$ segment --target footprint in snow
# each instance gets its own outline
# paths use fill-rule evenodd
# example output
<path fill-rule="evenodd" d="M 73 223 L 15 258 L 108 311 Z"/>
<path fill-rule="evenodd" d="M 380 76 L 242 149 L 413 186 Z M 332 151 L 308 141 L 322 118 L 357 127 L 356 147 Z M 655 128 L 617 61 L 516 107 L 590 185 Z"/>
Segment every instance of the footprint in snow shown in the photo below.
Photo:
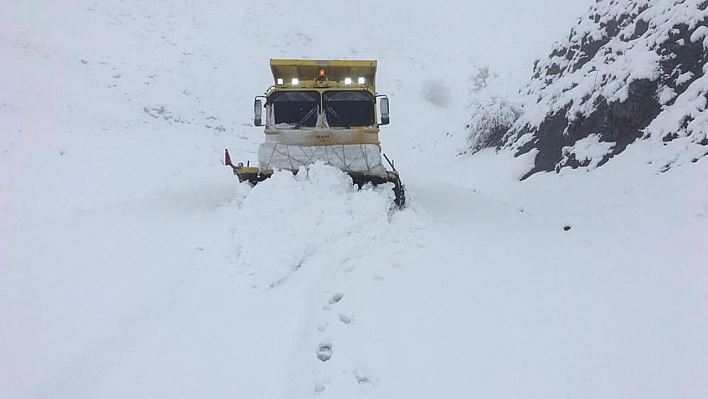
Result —
<path fill-rule="evenodd" d="M 360 385 L 363 384 L 367 384 L 372 383 L 371 379 L 365 374 L 360 372 L 356 372 L 355 370 L 354 375 L 357 381 Z"/>
<path fill-rule="evenodd" d="M 343 297 L 343 293 L 336 293 L 330 298 L 328 302 L 332 305 L 341 301 Z"/>
<path fill-rule="evenodd" d="M 336 293 L 331 297 L 323 307 L 324 311 L 329 311 L 333 308 L 331 306 L 336 304 L 341 301 L 342 297 L 343 299 L 343 294 L 341 293 Z"/>
<path fill-rule="evenodd" d="M 317 353 L 316 351 L 317 357 L 318 359 L 323 362 L 330 360 L 332 353 L 333 346 L 331 342 L 321 342 L 318 346 Z"/>

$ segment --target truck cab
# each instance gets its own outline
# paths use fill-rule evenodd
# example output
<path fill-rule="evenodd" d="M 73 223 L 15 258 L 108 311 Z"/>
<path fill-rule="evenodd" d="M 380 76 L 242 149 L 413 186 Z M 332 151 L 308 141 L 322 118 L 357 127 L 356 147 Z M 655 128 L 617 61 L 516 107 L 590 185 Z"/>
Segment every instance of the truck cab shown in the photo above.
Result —
<path fill-rule="evenodd" d="M 254 102 L 254 126 L 264 126 L 265 141 L 258 146 L 258 167 L 242 164 L 232 165 L 227 151 L 226 164 L 232 166 L 240 181 L 259 182 L 269 177 L 276 170 L 287 170 L 297 173 L 301 168 L 320 161 L 346 172 L 359 187 L 366 183 L 379 184 L 390 182 L 395 184 L 396 202 L 401 207 L 404 201 L 403 188 L 393 163 L 389 161 L 392 170 L 387 170 L 383 164 L 379 135 L 379 127 L 390 123 L 388 97 L 376 93 L 376 76 L 377 62 L 373 60 L 291 60 L 271 59 L 270 65 L 274 81 L 263 96 L 257 96 Z"/>

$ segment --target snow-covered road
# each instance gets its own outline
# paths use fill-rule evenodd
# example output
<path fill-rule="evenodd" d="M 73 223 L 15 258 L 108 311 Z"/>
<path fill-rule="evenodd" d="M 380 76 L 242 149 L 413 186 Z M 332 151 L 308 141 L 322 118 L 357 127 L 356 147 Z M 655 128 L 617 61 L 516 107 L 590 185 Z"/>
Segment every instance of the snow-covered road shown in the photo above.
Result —
<path fill-rule="evenodd" d="M 667 395 L 677 393 L 660 378 L 653 387 L 645 378 L 677 368 L 683 372 L 673 378 L 701 387 L 701 375 L 682 374 L 701 367 L 705 322 L 689 315 L 702 312 L 694 293 L 675 290 L 689 288 L 688 282 L 666 270 L 646 270 L 646 259 L 639 264 L 596 251 L 596 244 L 562 229 L 563 225 L 533 215 L 519 207 L 423 174 L 407 179 L 413 203 L 405 211 L 389 213 L 386 190 L 355 192 L 336 169 L 321 166 L 313 168 L 307 181 L 283 174 L 253 189 L 235 185 L 229 176 L 19 228 L 3 238 L 6 265 L 21 265 L 4 269 L 3 301 L 10 323 L 3 328 L 3 339 L 13 343 L 4 350 L 5 391 L 13 397 L 306 397 L 314 394 L 324 397 L 446 396 L 561 397 L 570 392 L 575 397 L 598 397 L 628 386 L 657 388 Z M 677 347 L 676 334 L 680 332 L 684 341 Z"/>

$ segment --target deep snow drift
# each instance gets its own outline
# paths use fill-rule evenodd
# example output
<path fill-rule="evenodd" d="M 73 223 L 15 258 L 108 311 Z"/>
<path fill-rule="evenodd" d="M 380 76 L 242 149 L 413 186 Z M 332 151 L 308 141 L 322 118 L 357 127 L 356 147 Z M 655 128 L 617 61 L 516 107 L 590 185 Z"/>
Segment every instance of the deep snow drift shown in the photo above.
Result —
<path fill-rule="evenodd" d="M 0 5 L 0 56 L 14 61 L 0 64 L 0 74 L 7 77 L 0 92 L 0 365 L 0 398 L 391 398 L 469 397 L 532 398 L 704 398 L 708 392 L 708 273 L 704 267 L 708 254 L 708 164 L 702 160 L 660 174 L 645 165 L 647 147 L 634 146 L 594 171 L 568 170 L 517 181 L 532 165 L 530 157 L 484 151 L 472 157 L 457 157 L 465 142 L 466 107 L 474 98 L 511 93 L 528 78 L 530 66 L 591 2 L 547 2 L 457 3 L 361 2 L 350 18 L 334 24 L 303 24 L 313 10 L 300 4 L 201 2 L 91 1 L 53 6 L 33 1 Z M 379 89 L 392 98 L 392 124 L 382 129 L 383 149 L 396 159 L 412 203 L 405 211 L 390 211 L 391 192 L 384 186 L 356 191 L 344 173 L 318 164 L 296 177 L 283 172 L 255 187 L 239 184 L 219 159 L 228 146 L 234 159 L 255 160 L 262 133 L 250 125 L 253 96 L 269 85 L 268 57 L 379 58 Z M 482 91 L 474 78 L 486 64 L 491 72 Z M 469 40 L 465 46 L 439 45 L 452 35 Z M 369 17 L 377 30 L 361 29 Z"/>

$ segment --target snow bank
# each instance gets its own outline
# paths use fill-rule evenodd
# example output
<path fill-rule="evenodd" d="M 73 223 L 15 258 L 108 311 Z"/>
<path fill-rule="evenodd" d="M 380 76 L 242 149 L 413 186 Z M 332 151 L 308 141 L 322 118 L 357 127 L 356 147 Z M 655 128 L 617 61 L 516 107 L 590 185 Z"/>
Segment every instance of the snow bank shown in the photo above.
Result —
<path fill-rule="evenodd" d="M 388 223 L 389 211 L 393 199 L 392 184 L 387 184 L 375 187 L 370 186 L 357 190 L 350 177 L 338 169 L 319 162 L 307 168 L 301 167 L 296 175 L 286 171 L 277 172 L 269 179 L 253 187 L 246 183 L 240 184 L 240 198 L 235 203 L 238 209 L 235 218 L 235 236 L 239 266 L 256 277 L 258 286 L 275 286 L 292 272 L 302 267 L 312 255 L 344 237 L 360 234 L 366 235 L 374 234 Z"/>

